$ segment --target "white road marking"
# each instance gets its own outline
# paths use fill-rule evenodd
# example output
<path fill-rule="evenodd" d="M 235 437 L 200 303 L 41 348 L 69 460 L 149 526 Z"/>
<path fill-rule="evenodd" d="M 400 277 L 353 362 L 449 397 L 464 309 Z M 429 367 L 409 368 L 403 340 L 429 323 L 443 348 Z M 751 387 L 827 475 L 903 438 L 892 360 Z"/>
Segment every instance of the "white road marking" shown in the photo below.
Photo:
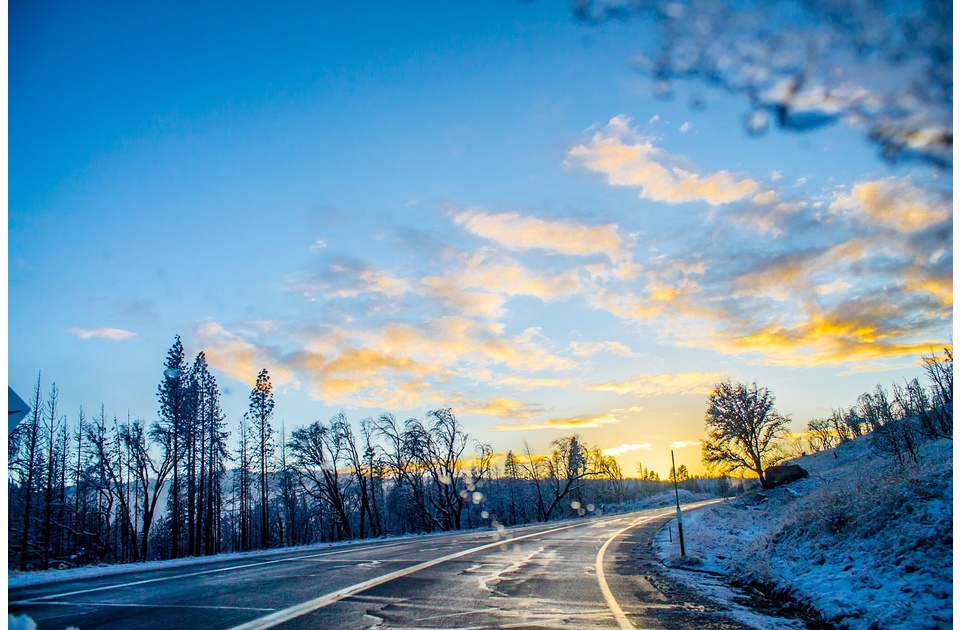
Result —
<path fill-rule="evenodd" d="M 110 585 L 30 598 L 26 600 L 11 602 L 9 604 L 23 605 L 88 593 L 119 589 L 146 584 L 230 571 L 285 562 L 293 562 L 369 549 L 381 549 L 387 547 L 397 546 L 405 543 L 405 541 L 386 545 L 364 547 L 359 549 L 355 547 L 348 549 L 313 554 L 260 562 L 254 562 L 236 566 L 213 569 L 184 574 L 180 574 Z"/>
<path fill-rule="evenodd" d="M 274 611 L 276 608 L 263 607 L 219 606 L 163 604 L 148 604 L 128 603 L 106 602 L 91 602 L 87 601 L 75 602 L 49 601 L 41 604 L 45 606 L 110 607 L 152 608 L 189 609 L 218 610 L 234 610 L 264 612 Z"/>
<path fill-rule="evenodd" d="M 603 564 L 604 557 L 606 550 L 613 540 L 614 540 L 629 529 L 663 515 L 659 514 L 636 520 L 626 527 L 618 531 L 608 538 L 604 544 L 600 547 L 596 559 L 596 574 L 599 585 L 605 601 L 612 612 L 618 625 L 621 630 L 635 630 L 635 626 L 630 621 L 616 600 L 612 593 L 606 580 Z"/>
<path fill-rule="evenodd" d="M 625 532 L 634 527 L 659 517 L 667 515 L 670 511 L 639 518 L 629 525 L 610 536 L 598 551 L 596 562 L 596 575 L 605 600 L 621 630 L 635 630 L 635 626 L 630 621 L 614 597 L 606 581 L 603 565 L 603 561 L 606 550 L 610 543 Z M 694 504 L 694 508 L 702 507 L 723 501 L 723 499 L 717 499 Z"/>
<path fill-rule="evenodd" d="M 302 603 L 235 627 L 230 630 L 265 630 L 299 617 L 316 611 L 343 599 L 374 587 L 409 575 L 434 566 L 475 553 L 501 546 L 504 541 L 495 542 L 468 549 L 428 561 L 356 584 Z M 515 542 L 577 527 L 582 527 L 584 522 L 572 524 L 512 538 L 509 542 Z"/>

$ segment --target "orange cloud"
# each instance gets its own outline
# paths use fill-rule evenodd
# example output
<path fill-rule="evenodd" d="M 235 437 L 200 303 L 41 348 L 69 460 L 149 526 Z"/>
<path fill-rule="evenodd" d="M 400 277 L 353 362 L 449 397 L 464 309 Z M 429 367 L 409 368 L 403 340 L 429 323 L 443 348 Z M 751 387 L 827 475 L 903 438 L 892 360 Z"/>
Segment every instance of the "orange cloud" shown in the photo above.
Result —
<path fill-rule="evenodd" d="M 504 307 L 508 297 L 521 296 L 533 296 L 545 301 L 568 297 L 577 293 L 579 286 L 576 269 L 560 273 L 536 271 L 508 260 L 502 261 L 494 260 L 494 251 L 485 249 L 475 254 L 461 257 L 457 268 L 442 276 L 425 277 L 421 282 L 431 296 L 440 298 L 459 312 L 488 319 L 497 319 L 505 315 Z"/>
<path fill-rule="evenodd" d="M 949 218 L 952 212 L 947 201 L 934 198 L 929 194 L 906 181 L 889 178 L 880 180 L 861 182 L 854 185 L 849 194 L 841 194 L 831 203 L 830 210 L 836 212 L 852 212 L 867 223 L 881 226 L 894 231 L 912 232 L 926 228 Z"/>
<path fill-rule="evenodd" d="M 523 390 L 529 390 L 545 388 L 566 388 L 572 386 L 572 380 L 567 378 L 535 378 L 515 376 L 503 376 L 494 380 L 494 384 L 508 387 L 512 387 Z"/>
<path fill-rule="evenodd" d="M 465 415 L 469 414 L 484 415 L 506 418 L 527 418 L 539 411 L 539 407 L 517 400 L 500 397 L 497 397 L 487 401 L 470 403 L 461 403 L 457 409 L 457 413 Z"/>
<path fill-rule="evenodd" d="M 490 428 L 491 431 L 521 431 L 546 429 L 563 430 L 593 428 L 616 423 L 620 421 L 616 416 L 610 413 L 595 415 L 583 415 L 566 418 L 551 418 L 542 423 L 530 424 L 503 424 Z"/>
<path fill-rule="evenodd" d="M 700 173 L 671 164 L 675 159 L 653 144 L 652 140 L 641 135 L 630 126 L 630 118 L 621 115 L 611 119 L 605 128 L 594 134 L 589 143 L 575 146 L 568 153 L 574 161 L 593 171 L 606 175 L 609 183 L 614 186 L 636 187 L 641 189 L 641 197 L 674 204 L 701 200 L 715 206 L 738 201 L 758 193 L 760 188 L 758 181 L 747 178 L 739 178 L 730 172 Z"/>
<path fill-rule="evenodd" d="M 232 333 L 216 322 L 206 321 L 199 325 L 196 331 L 209 363 L 214 368 L 252 387 L 260 370 L 266 368 L 270 373 L 274 385 L 290 384 L 297 385 L 293 375 L 273 353 L 250 342 L 238 335 Z"/>
<path fill-rule="evenodd" d="M 470 209 L 453 215 L 453 222 L 471 233 L 495 242 L 508 249 L 517 251 L 540 250 L 550 253 L 582 256 L 603 255 L 616 262 L 627 258 L 623 241 L 615 224 L 589 226 L 566 221 L 551 221 L 530 217 L 525 217 L 515 212 L 505 213 L 491 213 L 478 209 Z"/>
<path fill-rule="evenodd" d="M 588 391 L 605 392 L 613 392 L 619 394 L 632 394 L 642 397 L 650 397 L 673 394 L 680 395 L 707 395 L 723 377 L 723 373 L 685 372 L 686 373 L 654 375 L 650 374 L 638 375 L 635 379 L 625 382 L 616 382 L 612 381 L 597 385 L 583 387 Z"/>
<path fill-rule="evenodd" d="M 939 344 L 934 340 L 911 341 L 907 332 L 881 326 L 866 318 L 853 319 L 837 314 L 817 313 L 789 327 L 774 323 L 740 334 L 734 333 L 717 335 L 709 340 L 710 347 L 722 352 L 736 354 L 759 352 L 768 364 L 798 367 L 839 364 L 907 356 L 919 356 Z M 700 345 L 685 343 L 681 345 Z M 892 304 L 889 309 L 896 309 Z"/>

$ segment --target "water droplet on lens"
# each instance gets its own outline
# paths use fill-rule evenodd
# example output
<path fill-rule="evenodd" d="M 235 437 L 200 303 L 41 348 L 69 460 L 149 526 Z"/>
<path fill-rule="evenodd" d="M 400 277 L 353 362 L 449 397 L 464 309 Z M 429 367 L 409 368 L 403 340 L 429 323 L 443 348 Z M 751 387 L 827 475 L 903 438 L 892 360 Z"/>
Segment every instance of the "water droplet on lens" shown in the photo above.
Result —
<path fill-rule="evenodd" d="M 673 93 L 672 85 L 667 80 L 658 80 L 653 83 L 653 89 L 654 95 L 658 98 L 666 100 L 672 97 Z"/>
<path fill-rule="evenodd" d="M 746 116 L 745 123 L 745 130 L 748 135 L 755 136 L 761 136 L 765 134 L 769 127 L 769 112 L 764 109 L 755 109 Z"/>

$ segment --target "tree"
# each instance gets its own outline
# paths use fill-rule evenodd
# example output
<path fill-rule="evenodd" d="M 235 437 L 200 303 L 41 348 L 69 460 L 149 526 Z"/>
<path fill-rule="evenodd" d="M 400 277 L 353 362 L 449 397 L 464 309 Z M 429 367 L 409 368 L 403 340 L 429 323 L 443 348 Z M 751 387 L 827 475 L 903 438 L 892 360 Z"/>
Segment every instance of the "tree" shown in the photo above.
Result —
<path fill-rule="evenodd" d="M 411 454 L 433 485 L 432 491 L 427 496 L 434 509 L 434 520 L 439 529 L 447 531 L 461 528 L 461 521 L 464 505 L 474 497 L 476 479 L 467 479 L 462 470 L 462 455 L 468 442 L 468 436 L 463 430 L 452 409 L 430 410 L 427 414 L 429 425 L 425 426 L 418 419 L 407 420 L 404 436 Z"/>
<path fill-rule="evenodd" d="M 690 480 L 690 473 L 685 465 L 681 464 L 675 471 L 672 466 L 670 472 L 668 479 L 671 483 L 680 483 Z"/>
<path fill-rule="evenodd" d="M 262 369 L 257 377 L 255 386 L 251 392 L 249 399 L 249 410 L 246 415 L 251 424 L 255 440 L 254 461 L 259 466 L 259 483 L 261 507 L 260 516 L 260 538 L 261 548 L 267 548 L 269 544 L 269 487 L 268 478 L 275 449 L 273 431 L 270 422 L 275 407 L 272 384 L 267 369 Z"/>
<path fill-rule="evenodd" d="M 807 442 L 812 452 L 817 452 L 829 449 L 834 447 L 839 437 L 836 431 L 831 425 L 830 419 L 813 419 L 808 422 L 807 430 L 808 432 Z"/>
<path fill-rule="evenodd" d="M 183 346 L 179 335 L 176 334 L 174 343 L 168 351 L 164 367 L 163 377 L 158 388 L 158 397 L 160 405 L 159 415 L 161 422 L 169 432 L 171 440 L 172 470 L 172 485 L 170 492 L 171 554 L 175 558 L 180 556 L 179 540 L 181 535 L 181 481 L 180 477 L 181 457 L 183 448 L 182 437 L 186 416 L 189 379 Z"/>
<path fill-rule="evenodd" d="M 38 438 L 40 434 L 42 414 L 41 391 L 41 377 L 39 373 L 34 392 L 34 398 L 30 416 L 17 427 L 17 437 L 22 436 L 25 442 L 26 453 L 22 461 L 22 469 L 19 476 L 22 493 L 24 497 L 23 522 L 20 545 L 19 570 L 26 570 L 29 556 L 29 549 L 32 542 L 30 535 L 32 527 L 32 504 L 35 486 L 38 480 L 40 472 L 37 465 L 40 457 L 40 448 Z"/>
<path fill-rule="evenodd" d="M 392 480 L 392 488 L 386 499 L 385 510 L 395 522 L 396 528 L 401 533 L 432 531 L 432 521 L 426 507 L 426 503 L 423 476 L 417 467 L 406 432 L 402 430 L 395 416 L 389 413 L 382 413 L 373 423 L 373 429 L 376 434 L 386 445 L 380 444 L 381 459 Z"/>
<path fill-rule="evenodd" d="M 941 355 L 933 354 L 922 357 L 925 372 L 930 383 L 930 406 L 920 417 L 921 426 L 930 437 L 936 438 L 940 437 L 952 439 L 952 421 L 953 361 L 952 348 L 944 348 Z"/>
<path fill-rule="evenodd" d="M 347 509 L 347 499 L 344 484 L 341 479 L 338 465 L 343 457 L 342 443 L 334 427 L 338 424 L 338 419 L 343 416 L 342 411 L 339 417 L 332 420 L 330 426 L 318 421 L 294 431 L 291 435 L 289 445 L 294 461 L 293 466 L 299 476 L 301 485 L 307 493 L 315 499 L 328 505 L 335 516 L 334 526 L 335 530 L 334 537 L 344 539 L 352 537 L 352 529 Z"/>
<path fill-rule="evenodd" d="M 137 420 L 123 428 L 122 438 L 130 452 L 134 474 L 137 480 L 137 487 L 142 494 L 142 516 L 139 546 L 140 560 L 147 560 L 150 532 L 160 495 L 173 464 L 173 453 L 172 434 L 168 427 L 155 421 L 149 431 L 149 436 L 153 442 L 160 445 L 162 455 L 157 460 L 151 454 L 147 439 L 148 433 L 142 421 Z M 152 493 L 150 488 L 151 480 L 153 485 Z"/>
<path fill-rule="evenodd" d="M 201 351 L 195 359 L 191 372 L 191 392 L 193 396 L 192 410 L 193 414 L 194 463 L 192 468 L 196 469 L 196 510 L 193 555 L 211 555 L 219 551 L 219 524 L 220 502 L 222 481 L 226 468 L 226 461 L 230 459 L 226 440 L 230 433 L 225 430 L 225 418 L 220 406 L 220 393 L 215 377 L 210 373 L 205 353 Z"/>
<path fill-rule="evenodd" d="M 702 447 L 703 462 L 710 468 L 726 474 L 740 469 L 757 473 L 763 488 L 769 487 L 763 469 L 784 460 L 777 442 L 786 435 L 789 419 L 774 411 L 774 395 L 767 388 L 759 388 L 755 382 L 749 386 L 742 383 L 733 383 L 729 380 L 718 383 L 709 396 L 705 416 L 707 435 Z"/>
<path fill-rule="evenodd" d="M 596 469 L 588 456 L 589 450 L 583 443 L 579 435 L 557 438 L 551 442 L 552 451 L 550 457 L 546 459 L 548 477 L 552 484 L 553 496 L 551 501 L 544 514 L 544 520 L 549 520 L 553 512 L 565 497 L 572 492 L 578 492 L 581 486 L 581 481 L 587 477 L 601 474 L 601 471 Z"/>

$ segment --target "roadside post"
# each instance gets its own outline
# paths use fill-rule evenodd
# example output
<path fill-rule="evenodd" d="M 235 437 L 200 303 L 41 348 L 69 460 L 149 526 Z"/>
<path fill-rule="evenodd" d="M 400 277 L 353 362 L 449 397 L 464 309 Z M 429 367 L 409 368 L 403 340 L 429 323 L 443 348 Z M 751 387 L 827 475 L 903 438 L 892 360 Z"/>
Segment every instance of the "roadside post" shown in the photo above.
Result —
<path fill-rule="evenodd" d="M 682 520 L 682 516 L 679 499 L 676 463 L 675 465 L 674 453 L 671 449 L 671 458 L 673 466 L 673 472 L 677 510 L 678 533 L 681 555 L 683 557 L 685 557 L 685 551 L 683 535 Z"/>

